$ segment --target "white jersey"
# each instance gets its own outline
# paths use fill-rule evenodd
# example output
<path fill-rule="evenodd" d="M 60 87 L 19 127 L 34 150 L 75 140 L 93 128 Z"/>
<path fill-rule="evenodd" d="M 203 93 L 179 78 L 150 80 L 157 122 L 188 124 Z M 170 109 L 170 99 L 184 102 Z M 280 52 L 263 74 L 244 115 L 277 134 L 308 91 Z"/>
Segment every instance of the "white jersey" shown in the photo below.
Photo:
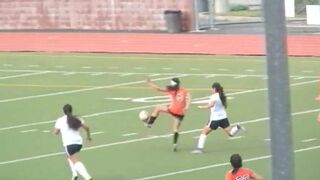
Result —
<path fill-rule="evenodd" d="M 55 127 L 55 128 L 60 130 L 60 131 L 62 138 L 63 146 L 65 146 L 65 147 L 72 144 L 77 144 L 82 145 L 83 141 L 79 131 L 69 128 L 67 121 L 67 116 L 65 115 L 56 120 Z"/>
<path fill-rule="evenodd" d="M 224 107 L 220 98 L 219 93 L 217 93 L 213 94 L 210 98 L 210 102 L 212 102 L 214 103 L 213 107 L 210 108 L 210 120 L 213 121 L 221 120 L 227 118 L 227 115 Z"/>

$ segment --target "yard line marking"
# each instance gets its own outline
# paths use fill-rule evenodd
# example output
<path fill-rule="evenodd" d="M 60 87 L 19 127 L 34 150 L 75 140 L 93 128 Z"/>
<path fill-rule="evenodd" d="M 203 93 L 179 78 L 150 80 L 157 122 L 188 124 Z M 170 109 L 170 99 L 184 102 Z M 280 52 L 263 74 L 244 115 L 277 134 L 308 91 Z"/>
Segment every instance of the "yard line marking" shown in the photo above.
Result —
<path fill-rule="evenodd" d="M 51 72 L 48 71 L 44 71 L 40 72 L 36 72 L 23 74 L 8 76 L 0 77 L 0 80 L 7 79 L 15 78 L 22 77 L 32 76 L 36 75 L 47 74 Z"/>
<path fill-rule="evenodd" d="M 98 131 L 100 132 L 95 132 L 89 133 L 92 135 L 96 135 L 105 133 L 102 131 Z"/>
<path fill-rule="evenodd" d="M 38 129 L 32 129 L 28 130 L 20 131 L 20 133 L 25 133 L 38 131 Z"/>
<path fill-rule="evenodd" d="M 79 89 L 75 90 L 63 91 L 52 93 L 36 95 L 20 97 L 17 98 L 5 99 L 0 100 L 0 103 L 11 102 L 19 101 L 22 100 L 33 99 L 37 98 L 54 96 L 61 95 L 76 93 L 90 91 L 102 89 L 112 88 L 117 87 L 131 85 L 142 83 L 146 82 L 144 81 L 146 80 L 142 80 L 138 81 L 128 82 L 116 84 L 103 86 L 99 86 L 90 88 Z M 174 76 L 169 76 L 170 77 L 164 77 L 160 78 L 152 79 L 152 81 L 157 81 L 170 79 Z M 177 75 L 179 76 L 175 76 L 176 77 L 184 77 L 188 75 Z"/>
<path fill-rule="evenodd" d="M 229 71 L 229 69 L 223 68 L 219 68 L 218 71 Z"/>
<path fill-rule="evenodd" d="M 245 75 L 241 75 L 243 76 L 238 76 L 234 77 L 234 79 L 238 79 L 248 77 Z"/>
<path fill-rule="evenodd" d="M 116 113 L 129 111 L 134 110 L 138 110 L 148 108 L 155 106 L 155 104 L 153 105 L 141 106 L 125 109 L 109 111 L 96 113 L 82 116 L 82 117 L 86 118 L 93 117 L 101 115 Z M 52 120 L 50 121 L 46 121 L 31 123 L 18 125 L 6 127 L 0 128 L 0 131 L 14 129 L 24 127 L 39 125 L 47 124 L 55 122 L 56 121 Z M 232 95 L 236 95 L 249 93 L 262 91 L 266 90 L 266 88 L 262 88 L 260 89 L 248 90 L 227 94 L 228 96 Z M 192 100 L 195 101 L 200 100 L 205 98 L 207 97 L 201 97 L 203 98 L 198 98 Z M 301 85 L 301 83 L 294 83 L 296 84 L 291 84 L 291 86 Z M 320 110 L 318 109 L 314 109 L 316 110 L 312 110 L 312 112 L 316 112 Z M 315 81 L 310 81 L 313 82 Z M 1 103 L 1 99 L 0 101 Z M 208 100 L 208 97 L 207 98 Z"/>
<path fill-rule="evenodd" d="M 127 73 L 131 73 L 135 75 L 149 75 L 153 74 L 166 75 L 177 75 L 186 74 L 190 76 L 210 76 L 214 77 L 216 76 L 227 77 L 231 77 L 240 76 L 244 75 L 248 77 L 257 77 L 266 78 L 266 75 L 264 74 L 229 74 L 223 73 L 219 74 L 205 73 L 177 73 L 179 72 L 174 73 L 152 72 L 154 73 L 135 72 L 124 72 Z M 47 70 L 26 70 L 28 69 L 20 70 L 16 70 L 0 69 L 0 72 L 41 72 L 46 71 L 52 73 L 69 73 L 69 71 L 65 71 Z M 75 73 L 80 74 L 86 74 L 101 73 L 112 74 L 117 75 L 125 73 L 123 72 L 115 72 L 109 71 L 111 72 L 101 71 L 74 71 Z M 298 77 L 302 77 L 312 79 L 319 79 L 320 77 L 320 76 L 305 76 L 293 75 L 288 76 L 292 78 Z"/>
<path fill-rule="evenodd" d="M 237 136 L 233 137 L 230 137 L 227 139 L 231 140 L 235 140 L 240 139 L 245 137 L 243 136 Z"/>
<path fill-rule="evenodd" d="M 318 139 L 315 138 L 309 138 L 311 139 L 307 139 L 300 141 L 304 143 L 315 141 Z"/>
<path fill-rule="evenodd" d="M 190 173 L 196 171 L 209 169 L 219 167 L 226 166 L 230 165 L 230 162 L 223 162 L 225 163 L 220 163 L 204 166 L 196 168 L 182 170 L 168 173 L 151 176 L 147 177 L 133 179 L 136 180 L 145 180 L 161 178 L 175 175 L 179 174 Z M 246 159 L 242 161 L 244 162 L 250 162 L 254 161 L 263 160 L 271 158 L 271 155 L 264 155 L 266 156 L 262 156 Z M 308 151 L 313 150 L 320 149 L 320 146 L 311 146 L 311 147 L 299 149 L 294 150 L 294 153 L 296 153 Z"/>
<path fill-rule="evenodd" d="M 107 144 L 103 144 L 89 147 L 83 149 L 83 151 L 84 151 L 103 148 L 113 146 L 119 145 L 132 143 L 145 141 L 148 140 L 152 140 L 167 137 L 173 134 L 166 134 L 162 135 L 154 136 L 143 138 L 141 138 L 123 141 L 116 142 Z M 34 156 L 18 159 L 13 160 L 5 161 L 0 162 L 0 165 L 11 164 L 13 163 L 26 161 L 31 160 L 38 159 L 55 156 L 65 154 L 65 152 L 59 152 L 57 153 L 53 153 L 40 155 Z M 262 121 L 265 121 L 269 119 L 269 117 L 265 117 L 267 118 L 261 118 L 254 120 L 252 120 L 241 122 L 241 124 L 245 124 L 254 123 Z M 293 113 L 292 115 L 298 115 L 315 112 L 315 111 L 319 111 L 320 109 L 313 109 L 315 110 L 310 110 Z M 201 129 L 192 129 L 194 130 L 189 130 L 180 132 L 180 134 L 186 134 L 196 132 L 200 132 Z M 240 122 L 236 123 L 234 124 L 240 124 Z"/>
<path fill-rule="evenodd" d="M 28 67 L 39 67 L 41 65 L 35 65 L 37 64 L 33 65 L 28 65 Z"/>
<path fill-rule="evenodd" d="M 124 136 L 124 137 L 137 135 L 139 133 L 129 133 L 121 135 Z"/>
<path fill-rule="evenodd" d="M 64 76 L 73 75 L 77 73 L 75 72 L 67 72 L 63 73 Z"/>
<path fill-rule="evenodd" d="M 92 76 L 98 76 L 106 74 L 107 73 L 101 72 L 97 72 L 99 73 L 94 73 L 90 75 Z"/>
<path fill-rule="evenodd" d="M 125 73 L 118 75 L 121 77 L 125 77 L 130 76 L 135 74 L 132 73 Z"/>
<path fill-rule="evenodd" d="M 80 68 L 85 69 L 92 69 L 92 67 L 90 66 L 83 66 Z"/>

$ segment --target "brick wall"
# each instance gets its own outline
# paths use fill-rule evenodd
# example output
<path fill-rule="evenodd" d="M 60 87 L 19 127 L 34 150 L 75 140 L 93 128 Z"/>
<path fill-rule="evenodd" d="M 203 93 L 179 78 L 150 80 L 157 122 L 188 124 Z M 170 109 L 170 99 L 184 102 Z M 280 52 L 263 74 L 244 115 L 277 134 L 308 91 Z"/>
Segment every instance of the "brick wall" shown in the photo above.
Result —
<path fill-rule="evenodd" d="M 163 11 L 167 9 L 178 9 L 182 10 L 183 28 L 186 30 L 190 30 L 191 26 L 191 19 L 192 4 L 193 0 L 0 0 L 0 29 L 63 29 L 118 30 L 165 30 L 165 21 L 163 15 Z"/>

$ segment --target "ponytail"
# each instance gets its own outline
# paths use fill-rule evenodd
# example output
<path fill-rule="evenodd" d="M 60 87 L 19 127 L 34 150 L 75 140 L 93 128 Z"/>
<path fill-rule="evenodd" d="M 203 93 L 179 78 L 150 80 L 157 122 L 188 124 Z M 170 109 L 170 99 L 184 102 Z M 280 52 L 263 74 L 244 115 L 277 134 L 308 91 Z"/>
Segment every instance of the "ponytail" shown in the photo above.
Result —
<path fill-rule="evenodd" d="M 78 118 L 72 115 L 72 106 L 70 104 L 66 104 L 65 106 L 64 104 L 63 111 L 64 113 L 67 117 L 67 123 L 69 127 L 70 128 L 74 130 L 78 130 L 81 127 L 82 123 Z"/>
<path fill-rule="evenodd" d="M 74 130 L 77 130 L 81 127 L 82 123 L 78 118 L 70 114 L 67 114 L 67 123 L 69 127 L 70 128 Z"/>
<path fill-rule="evenodd" d="M 217 92 L 218 92 L 222 103 L 225 108 L 227 108 L 227 98 L 224 92 L 224 90 L 222 86 L 221 87 L 220 83 L 215 82 L 212 86 L 212 88 L 215 88 Z"/>

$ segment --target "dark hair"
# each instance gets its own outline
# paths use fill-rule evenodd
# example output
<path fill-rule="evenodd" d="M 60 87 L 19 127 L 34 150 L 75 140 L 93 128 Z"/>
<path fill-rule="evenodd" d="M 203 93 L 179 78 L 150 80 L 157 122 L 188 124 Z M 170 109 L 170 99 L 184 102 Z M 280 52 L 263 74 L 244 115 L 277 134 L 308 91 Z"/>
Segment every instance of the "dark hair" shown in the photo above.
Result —
<path fill-rule="evenodd" d="M 227 98 L 225 94 L 224 93 L 223 87 L 219 84 L 221 83 L 216 82 L 214 84 L 213 82 L 212 88 L 215 88 L 217 92 L 218 92 L 223 105 L 226 109 L 227 106 Z"/>
<path fill-rule="evenodd" d="M 72 106 L 69 104 L 67 104 L 63 106 L 63 111 L 64 113 L 67 117 L 67 121 L 69 128 L 73 129 L 74 130 L 78 130 L 81 126 L 82 122 L 75 116 L 72 115 Z"/>
<path fill-rule="evenodd" d="M 242 159 L 240 155 L 238 154 L 233 154 L 230 158 L 230 162 L 233 168 L 232 173 L 235 173 L 238 169 L 242 167 Z"/>
<path fill-rule="evenodd" d="M 177 78 L 172 78 L 171 81 L 177 84 L 173 85 L 169 85 L 165 87 L 169 90 L 175 90 L 179 89 L 180 85 L 180 80 Z"/>

